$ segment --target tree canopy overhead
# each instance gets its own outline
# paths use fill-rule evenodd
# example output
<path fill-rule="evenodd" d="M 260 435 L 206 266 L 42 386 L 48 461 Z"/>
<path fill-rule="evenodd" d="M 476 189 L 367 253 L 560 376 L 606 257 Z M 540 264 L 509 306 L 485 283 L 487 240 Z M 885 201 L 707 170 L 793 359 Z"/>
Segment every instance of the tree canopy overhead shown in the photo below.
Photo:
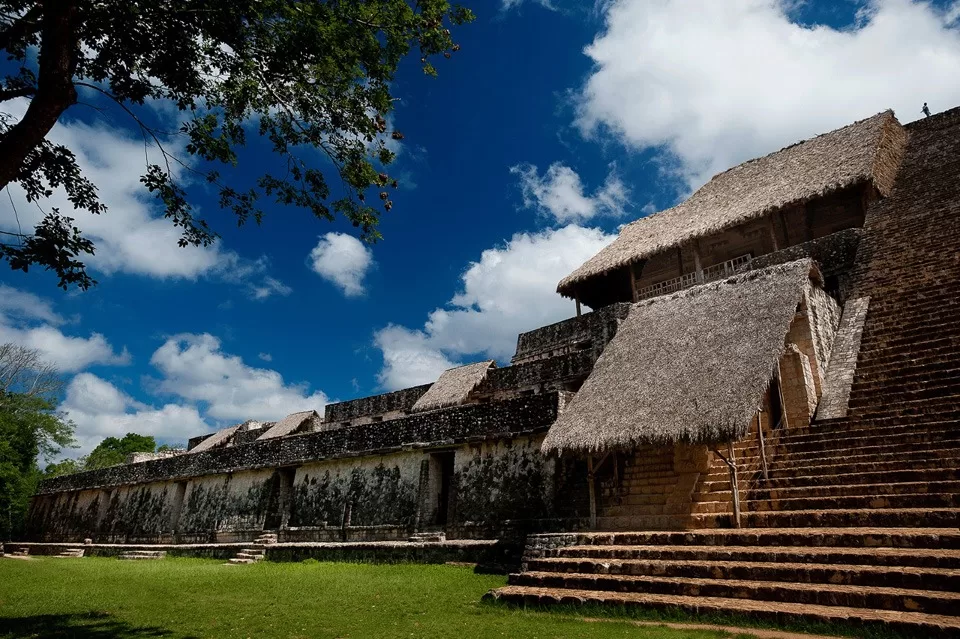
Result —
<path fill-rule="evenodd" d="M 97 214 L 108 214 L 94 184 L 84 177 L 71 150 L 46 138 L 58 119 L 78 102 L 78 91 L 94 91 L 123 111 L 160 154 L 146 163 L 140 182 L 161 201 L 165 216 L 182 231 L 179 245 L 209 245 L 218 237 L 210 221 L 197 216 L 185 189 L 186 179 L 202 180 L 217 189 L 220 207 L 234 214 L 239 225 L 263 217 L 265 201 L 300 207 L 323 221 L 342 216 L 358 227 L 364 240 L 377 240 L 380 215 L 392 208 L 389 189 L 398 184 L 384 169 L 394 158 L 387 141 L 404 137 L 388 127 L 388 116 L 392 108 L 391 82 L 401 60 L 416 49 L 424 72 L 434 76 L 433 57 L 458 51 L 449 28 L 473 20 L 470 11 L 439 0 L 0 0 L 0 48 L 6 53 L 7 71 L 0 81 L 0 189 L 16 182 L 31 202 L 40 202 L 62 187 L 74 208 Z M 85 289 L 94 283 L 82 260 L 96 248 L 79 230 L 70 214 L 52 207 L 32 232 L 0 232 L 0 255 L 12 268 L 27 271 L 32 265 L 55 271 L 63 288 L 73 285 Z M 239 150 L 252 134 L 266 139 L 279 160 L 280 170 L 265 172 L 252 183 L 237 184 L 218 169 L 236 166 Z M 182 153 L 165 149 L 165 134 L 151 126 L 143 108 L 156 99 L 174 103 L 181 114 Z M 15 100 L 30 101 L 21 118 L 10 115 Z"/>

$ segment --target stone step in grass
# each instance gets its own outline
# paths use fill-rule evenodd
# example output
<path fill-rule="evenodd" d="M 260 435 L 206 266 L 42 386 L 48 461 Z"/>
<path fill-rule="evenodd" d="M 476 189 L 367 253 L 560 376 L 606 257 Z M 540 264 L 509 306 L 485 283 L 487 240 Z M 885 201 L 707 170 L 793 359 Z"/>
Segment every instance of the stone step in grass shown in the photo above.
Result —
<path fill-rule="evenodd" d="M 668 560 L 553 557 L 529 560 L 526 566 L 526 571 L 539 572 L 694 578 L 699 579 L 810 583 L 837 585 L 857 585 L 888 588 L 960 592 L 960 570 L 952 569 L 893 566 L 867 566 L 851 564 L 837 564 L 782 562 L 731 562 L 720 560 Z"/>
<path fill-rule="evenodd" d="M 508 586 L 489 592 L 485 599 L 519 606 L 544 607 L 560 605 L 575 606 L 594 606 L 617 609 L 634 607 L 667 611 L 678 609 L 697 615 L 728 615 L 752 618 L 774 623 L 788 621 L 800 623 L 830 623 L 853 624 L 875 631 L 891 630 L 895 632 L 921 632 L 932 639 L 937 639 L 960 636 L 960 618 L 944 615 L 935 615 L 913 612 L 874 610 L 837 606 L 824 606 L 699 596 L 677 596 L 646 593 L 609 592 L 585 590 Z"/>
<path fill-rule="evenodd" d="M 707 561 L 734 563 L 746 562 L 780 564 L 794 563 L 811 564 L 933 568 L 960 570 L 960 549 L 875 547 L 856 548 L 804 546 L 680 546 L 661 546 L 598 545 L 594 546 L 569 546 L 544 552 L 545 557 L 581 558 L 602 560 L 606 559 Z"/>

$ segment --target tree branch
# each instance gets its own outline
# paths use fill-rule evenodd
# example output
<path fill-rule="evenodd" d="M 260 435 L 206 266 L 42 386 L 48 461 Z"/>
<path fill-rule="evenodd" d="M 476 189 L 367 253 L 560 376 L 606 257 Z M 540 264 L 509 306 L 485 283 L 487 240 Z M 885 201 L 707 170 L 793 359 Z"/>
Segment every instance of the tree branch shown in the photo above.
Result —
<path fill-rule="evenodd" d="M 25 97 L 33 95 L 37 92 L 35 87 L 19 87 L 21 88 L 9 89 L 0 89 L 0 102 L 5 101 L 19 97 Z"/>
<path fill-rule="evenodd" d="M 26 157 L 46 136 L 66 109 L 76 102 L 77 94 L 72 80 L 77 60 L 76 2 L 72 0 L 44 0 L 42 17 L 38 83 L 36 93 L 23 118 L 0 138 L 0 189 L 16 179 Z"/>
<path fill-rule="evenodd" d="M 35 32 L 40 28 L 41 18 L 43 14 L 43 5 L 39 2 L 31 7 L 26 13 L 0 32 L 0 50 L 6 50 L 12 43 L 22 39 L 27 35 Z"/>

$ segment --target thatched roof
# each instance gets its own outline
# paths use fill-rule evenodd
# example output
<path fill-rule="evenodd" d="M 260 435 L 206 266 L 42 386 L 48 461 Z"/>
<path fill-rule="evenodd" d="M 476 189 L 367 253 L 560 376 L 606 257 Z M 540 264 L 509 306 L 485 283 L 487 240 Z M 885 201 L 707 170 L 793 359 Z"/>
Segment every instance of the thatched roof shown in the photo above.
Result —
<path fill-rule="evenodd" d="M 698 238 L 711 235 L 760 217 L 780 208 L 801 203 L 840 189 L 870 182 L 885 196 L 892 187 L 892 176 L 900 162 L 905 144 L 905 133 L 890 110 L 877 115 L 742 164 L 717 175 L 685 201 L 677 206 L 632 222 L 622 229 L 617 239 L 559 283 L 557 291 L 568 297 L 574 297 L 577 284 Z"/>
<path fill-rule="evenodd" d="M 196 446 L 188 451 L 188 453 L 197 453 L 213 449 L 227 444 L 236 432 L 244 424 L 238 424 L 233 426 L 220 430 L 205 439 Z"/>
<path fill-rule="evenodd" d="M 820 278 L 813 260 L 805 259 L 747 273 L 635 304 L 597 361 L 591 374 L 549 431 L 543 444 L 543 451 L 596 451 L 612 448 L 630 448 L 643 443 L 719 443 L 744 437 L 785 347 L 785 339 L 799 303 L 804 297 L 812 277 Z"/>
<path fill-rule="evenodd" d="M 319 423 L 321 419 L 319 415 L 316 411 L 311 410 L 294 413 L 271 425 L 266 432 L 256 439 L 263 440 L 281 437 L 294 433 L 301 429 L 308 422 L 315 422 Z"/>
<path fill-rule="evenodd" d="M 470 394 L 485 378 L 489 370 L 495 366 L 494 360 L 490 360 L 457 367 L 444 371 L 439 378 L 422 397 L 418 399 L 411 409 L 414 412 L 424 411 L 463 404 L 468 398 Z"/>

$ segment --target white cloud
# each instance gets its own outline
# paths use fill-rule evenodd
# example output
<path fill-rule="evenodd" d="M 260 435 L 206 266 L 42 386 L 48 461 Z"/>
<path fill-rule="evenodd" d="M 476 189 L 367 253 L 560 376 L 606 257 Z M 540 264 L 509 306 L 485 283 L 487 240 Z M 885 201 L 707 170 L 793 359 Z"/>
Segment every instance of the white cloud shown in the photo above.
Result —
<path fill-rule="evenodd" d="M 570 317 L 574 312 L 574 304 L 555 293 L 557 282 L 596 253 L 615 238 L 598 230 L 569 225 L 558 229 L 535 233 L 517 234 L 505 245 L 483 251 L 478 261 L 470 264 L 462 276 L 462 289 L 450 301 L 448 307 L 432 310 L 421 330 L 391 325 L 375 333 L 375 344 L 383 353 L 384 365 L 379 375 L 380 384 L 389 390 L 434 381 L 443 370 L 457 364 L 466 356 L 483 356 L 508 361 L 514 352 L 518 333 Z"/>
<path fill-rule="evenodd" d="M 120 127 L 69 121 L 58 123 L 47 137 L 52 142 L 62 144 L 72 151 L 85 176 L 97 186 L 100 199 L 109 208 L 104 214 L 96 215 L 74 209 L 62 189 L 55 191 L 51 198 L 36 204 L 27 203 L 21 189 L 14 185 L 9 188 L 11 198 L 0 198 L 0 228 L 10 230 L 33 229 L 47 211 L 54 208 L 75 219 L 75 224 L 96 246 L 96 254 L 80 257 L 90 268 L 105 274 L 128 273 L 163 279 L 195 279 L 206 276 L 244 284 L 256 300 L 281 291 L 263 279 L 267 260 L 250 260 L 222 247 L 219 241 L 208 247 L 179 247 L 180 229 L 162 216 L 159 203 L 140 182 L 148 155 L 151 163 L 162 163 L 159 152 L 152 144 L 146 150 L 142 137 Z M 27 107 L 24 99 L 5 103 L 14 117 L 19 117 Z M 168 151 L 182 154 L 182 143 L 175 138 L 163 141 Z M 171 162 L 171 170 L 177 179 L 182 181 L 187 177 L 180 166 Z"/>
<path fill-rule="evenodd" d="M 956 25 L 960 4 L 954 3 L 944 12 L 927 2 L 903 0 L 868 0 L 856 26 L 839 30 L 825 26 L 800 26 L 789 19 L 795 0 L 615 0 L 604 5 L 606 26 L 585 51 L 596 66 L 577 96 L 579 128 L 588 136 L 603 128 L 634 148 L 663 147 L 691 187 L 732 165 L 892 107 L 903 122 L 916 119 L 925 100 L 937 111 L 960 104 L 960 33 Z"/>
<path fill-rule="evenodd" d="M 373 263 L 372 250 L 356 238 L 347 234 L 330 232 L 320 237 L 318 243 L 309 254 L 310 266 L 314 272 L 337 286 L 348 297 L 355 297 L 365 294 L 363 280 Z"/>
<path fill-rule="evenodd" d="M 389 390 L 399 389 L 435 381 L 444 370 L 454 367 L 458 364 L 450 360 L 432 343 L 430 337 L 422 331 L 409 329 L 395 325 L 390 325 L 376 332 L 374 343 L 383 353 L 384 363 L 378 377 L 380 385 Z"/>
<path fill-rule="evenodd" d="M 30 293 L 0 284 L 0 343 L 14 343 L 39 351 L 46 360 L 56 365 L 62 373 L 76 372 L 95 364 L 112 365 L 125 365 L 130 363 L 130 355 L 125 348 L 118 354 L 106 338 L 98 333 L 92 333 L 87 337 L 65 335 L 58 326 L 64 324 L 64 319 L 54 311 L 50 301 Z"/>
<path fill-rule="evenodd" d="M 36 320 L 53 325 L 60 325 L 65 322 L 64 318 L 55 312 L 51 302 L 34 294 L 14 288 L 0 283 L 0 313 L 10 318 L 25 320 Z"/>
<path fill-rule="evenodd" d="M 273 370 L 257 368 L 245 364 L 241 357 L 222 352 L 220 340 L 209 334 L 182 334 L 170 338 L 154 352 L 150 362 L 162 373 L 163 378 L 155 382 L 155 391 L 173 394 L 185 400 L 205 403 L 205 415 L 218 420 L 244 421 L 248 419 L 277 420 L 291 413 L 306 410 L 321 410 L 327 402 L 327 396 L 318 390 L 310 394 L 307 384 L 286 384 L 279 373 Z"/>
<path fill-rule="evenodd" d="M 105 437 L 121 437 L 129 432 L 155 436 L 161 443 L 183 442 L 190 437 L 208 432 L 213 429 L 200 415 L 196 407 L 171 403 L 155 408 L 136 401 L 109 382 L 91 373 L 79 373 L 68 384 L 65 401 L 59 406 L 76 425 L 76 438 L 80 448 L 64 451 L 69 456 L 74 457 L 87 454 Z"/>
<path fill-rule="evenodd" d="M 264 300 L 274 295 L 287 296 L 292 292 L 292 288 L 284 284 L 275 278 L 266 275 L 260 284 L 251 284 L 251 291 L 252 297 L 256 300 Z"/>
<path fill-rule="evenodd" d="M 269 353 L 261 352 L 259 353 L 258 354 L 258 358 L 263 361 L 267 362 L 271 362 L 272 360 L 272 355 Z"/>
<path fill-rule="evenodd" d="M 558 162 L 550 165 L 545 174 L 541 177 L 536 166 L 529 164 L 519 164 L 510 168 L 511 173 L 519 176 L 521 189 L 525 206 L 553 216 L 558 223 L 581 222 L 600 215 L 619 216 L 624 215 L 630 192 L 614 171 L 610 172 L 602 186 L 591 196 L 585 195 L 580 177 L 573 169 Z"/>
<path fill-rule="evenodd" d="M 501 0 L 501 11 L 506 12 L 518 8 L 524 4 L 526 0 Z M 535 4 L 549 10 L 557 11 L 558 9 L 551 0 L 530 0 L 530 4 Z"/>

